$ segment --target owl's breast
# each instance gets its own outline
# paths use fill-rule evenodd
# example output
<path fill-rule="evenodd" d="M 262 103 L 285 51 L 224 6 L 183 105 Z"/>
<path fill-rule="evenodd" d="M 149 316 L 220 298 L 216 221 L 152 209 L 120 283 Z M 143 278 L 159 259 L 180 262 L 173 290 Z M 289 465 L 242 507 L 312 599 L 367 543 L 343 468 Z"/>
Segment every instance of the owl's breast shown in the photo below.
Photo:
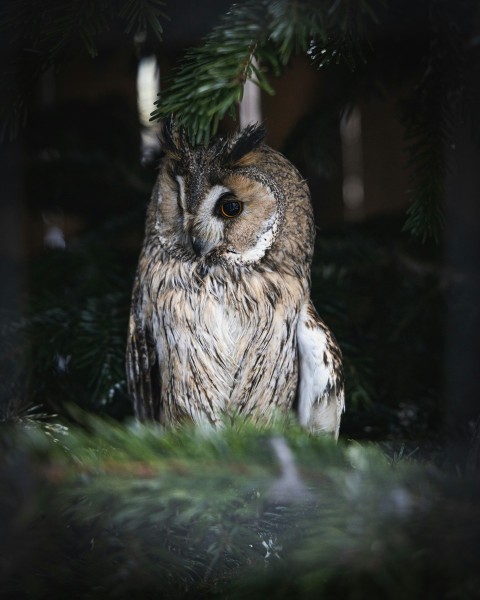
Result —
<path fill-rule="evenodd" d="M 214 424 L 222 419 L 225 412 L 242 412 L 255 415 L 265 415 L 275 406 L 289 409 L 294 399 L 297 382 L 297 357 L 295 331 L 300 306 L 303 300 L 303 287 L 294 279 L 289 281 L 271 274 L 266 275 L 250 272 L 247 277 L 217 277 L 213 272 L 199 282 L 191 272 L 157 278 L 157 285 L 148 286 L 155 300 L 155 307 L 152 314 L 152 332 L 157 348 L 162 386 L 162 401 L 167 412 L 166 420 L 178 421 L 182 416 L 189 416 L 199 422 L 206 417 Z"/>

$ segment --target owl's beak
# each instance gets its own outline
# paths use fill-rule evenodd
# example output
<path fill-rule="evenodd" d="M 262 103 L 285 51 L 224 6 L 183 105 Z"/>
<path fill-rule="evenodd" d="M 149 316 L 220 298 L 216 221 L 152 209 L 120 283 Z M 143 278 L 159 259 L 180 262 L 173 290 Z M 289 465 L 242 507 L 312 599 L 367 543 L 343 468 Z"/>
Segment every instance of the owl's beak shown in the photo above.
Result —
<path fill-rule="evenodd" d="M 193 236 L 191 238 L 191 245 L 194 252 L 197 257 L 201 257 L 205 255 L 208 251 L 210 245 L 205 243 L 204 241 L 197 237 Z"/>
<path fill-rule="evenodd" d="M 187 229 L 187 234 L 189 238 L 191 247 L 196 256 L 200 258 L 206 255 L 217 246 L 219 240 L 212 236 L 210 231 L 203 231 L 203 228 L 194 226 Z"/>

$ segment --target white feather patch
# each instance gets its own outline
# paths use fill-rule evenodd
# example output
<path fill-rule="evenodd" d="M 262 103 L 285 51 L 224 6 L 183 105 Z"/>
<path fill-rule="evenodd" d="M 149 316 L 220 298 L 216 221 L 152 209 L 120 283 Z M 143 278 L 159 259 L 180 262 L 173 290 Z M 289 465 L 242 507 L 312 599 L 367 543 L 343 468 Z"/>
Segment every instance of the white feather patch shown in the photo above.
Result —
<path fill-rule="evenodd" d="M 277 230 L 277 224 L 276 215 L 274 215 L 266 222 L 265 229 L 258 238 L 255 245 L 241 255 L 241 260 L 246 264 L 254 263 L 263 258 L 265 254 L 272 246 Z"/>
<path fill-rule="evenodd" d="M 214 185 L 208 192 L 199 205 L 195 216 L 193 222 L 192 232 L 202 240 L 203 248 L 203 254 L 207 254 L 210 251 L 222 241 L 224 232 L 224 224 L 219 218 L 212 218 L 215 210 L 215 206 L 219 198 L 226 193 L 230 193 L 229 188 L 221 185 Z"/>
<path fill-rule="evenodd" d="M 226 193 L 231 193 L 230 189 L 224 186 L 220 185 L 213 185 L 203 200 L 199 208 L 199 214 L 206 216 L 211 217 L 213 208 L 220 197 L 221 196 Z"/>
<path fill-rule="evenodd" d="M 333 363 L 328 347 L 327 338 L 323 329 L 316 325 L 307 311 L 308 304 L 303 304 L 297 327 L 297 336 L 299 361 L 298 414 L 300 424 L 305 427 L 315 432 L 326 431 L 338 436 L 340 418 L 339 413 L 339 403 L 336 397 Z"/>
<path fill-rule="evenodd" d="M 179 188 L 179 200 L 181 205 L 184 210 L 186 206 L 185 192 L 185 188 L 184 179 L 182 176 L 177 175 L 176 178 Z"/>

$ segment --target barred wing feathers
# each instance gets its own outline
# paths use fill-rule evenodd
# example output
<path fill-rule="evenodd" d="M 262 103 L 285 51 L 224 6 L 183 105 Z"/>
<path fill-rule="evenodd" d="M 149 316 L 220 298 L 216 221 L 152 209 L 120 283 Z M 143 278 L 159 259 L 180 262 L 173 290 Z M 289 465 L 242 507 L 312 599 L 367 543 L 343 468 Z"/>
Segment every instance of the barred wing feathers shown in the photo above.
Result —
<path fill-rule="evenodd" d="M 142 420 L 159 420 L 161 390 L 160 381 L 160 371 L 155 343 L 144 316 L 141 312 L 143 308 L 139 302 L 139 283 L 137 274 L 133 294 L 126 354 L 127 377 L 129 393 L 133 400 L 136 417 Z"/>

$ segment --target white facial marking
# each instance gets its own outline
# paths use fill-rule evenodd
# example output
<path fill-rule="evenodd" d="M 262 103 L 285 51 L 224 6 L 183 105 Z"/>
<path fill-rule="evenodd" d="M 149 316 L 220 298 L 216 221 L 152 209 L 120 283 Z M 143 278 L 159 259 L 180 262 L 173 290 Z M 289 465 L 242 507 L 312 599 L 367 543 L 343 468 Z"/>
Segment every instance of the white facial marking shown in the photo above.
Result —
<path fill-rule="evenodd" d="M 186 205 L 185 193 L 185 189 L 184 180 L 182 176 L 177 175 L 176 178 L 179 188 L 179 202 L 183 209 L 185 209 Z"/>
<path fill-rule="evenodd" d="M 223 241 L 224 229 L 224 223 L 219 219 L 214 217 L 215 207 L 218 200 L 223 194 L 232 192 L 227 187 L 219 185 L 214 185 L 208 192 L 199 205 L 196 213 L 188 224 L 188 227 L 191 235 L 202 248 L 201 255 L 207 254 L 220 243 Z"/>
<path fill-rule="evenodd" d="M 271 248 L 277 231 L 277 224 L 276 215 L 274 214 L 268 220 L 265 225 L 265 228 L 258 238 L 256 244 L 251 248 L 242 254 L 240 258 L 246 264 L 256 262 L 264 256 L 267 250 Z"/>
<path fill-rule="evenodd" d="M 216 203 L 221 196 L 226 193 L 231 193 L 230 189 L 224 186 L 220 185 L 214 185 L 209 191 L 206 196 L 201 203 L 198 212 L 199 218 L 211 218 Z"/>

